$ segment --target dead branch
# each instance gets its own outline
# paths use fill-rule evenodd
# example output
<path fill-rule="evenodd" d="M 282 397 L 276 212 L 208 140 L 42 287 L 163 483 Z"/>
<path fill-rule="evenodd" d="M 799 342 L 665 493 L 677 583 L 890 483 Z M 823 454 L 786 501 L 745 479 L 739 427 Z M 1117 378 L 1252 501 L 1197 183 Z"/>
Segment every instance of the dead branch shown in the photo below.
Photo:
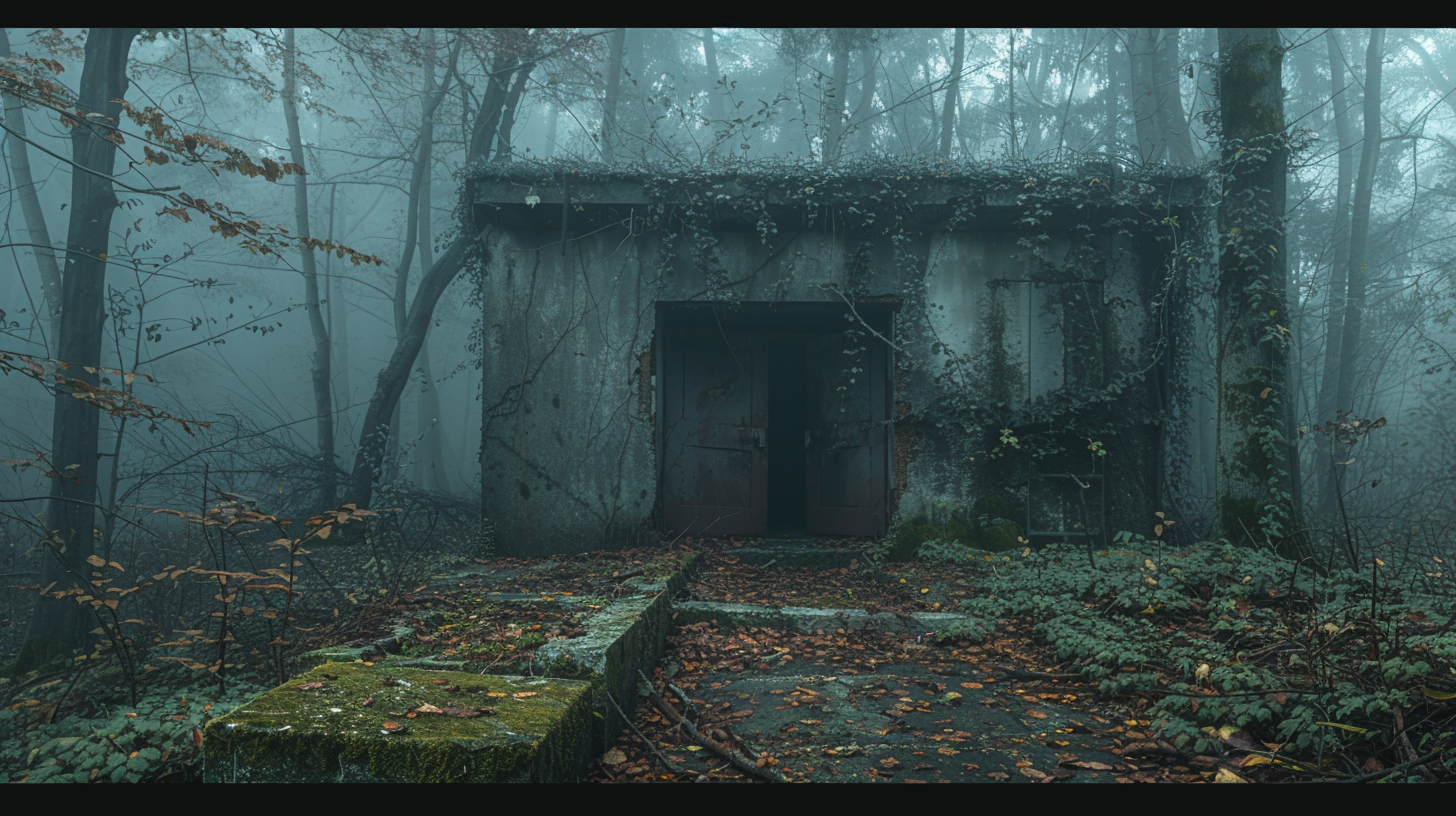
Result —
<path fill-rule="evenodd" d="M 779 775 L 757 765 L 754 761 L 698 730 L 695 725 L 686 719 L 653 688 L 652 684 L 639 669 L 639 676 L 647 686 L 649 698 L 671 723 L 685 729 L 695 742 L 704 746 L 725 759 L 740 771 L 750 776 L 769 782 L 782 782 L 787 781 Z"/>
<path fill-rule="evenodd" d="M 627 716 L 610 692 L 606 692 L 608 698 L 614 708 L 637 737 L 653 754 L 656 758 L 667 770 L 675 775 L 681 775 L 683 772 L 664 756 L 653 742 L 643 734 L 630 717 Z"/>

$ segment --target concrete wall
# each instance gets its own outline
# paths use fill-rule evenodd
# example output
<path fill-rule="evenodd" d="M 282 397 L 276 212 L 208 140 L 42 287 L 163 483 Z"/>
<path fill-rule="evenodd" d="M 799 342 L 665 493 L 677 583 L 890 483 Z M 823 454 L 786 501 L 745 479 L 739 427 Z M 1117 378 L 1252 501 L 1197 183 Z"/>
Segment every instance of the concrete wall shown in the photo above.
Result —
<path fill-rule="evenodd" d="M 755 232 L 721 232 L 710 274 L 680 239 L 665 263 L 660 234 L 629 234 L 622 226 L 574 238 L 563 255 L 558 234 L 545 230 L 494 230 L 488 239 L 491 255 L 485 287 L 484 498 L 502 553 L 570 552 L 639 543 L 650 535 L 657 485 L 653 348 L 657 301 L 779 301 L 842 302 L 835 288 L 869 299 L 896 299 L 901 305 L 896 324 L 895 402 L 914 423 L 911 450 L 897 469 L 898 510 L 907 515 L 939 503 L 973 501 L 997 476 L 966 465 L 968 430 L 934 426 L 935 405 L 981 397 L 1013 406 L 1054 396 L 1064 387 L 1067 354 L 1061 326 L 1066 288 L 1036 282 L 1044 267 L 1013 233 L 961 232 L 911 241 L 897 261 L 883 236 L 808 232 L 766 248 Z M 1109 320 L 1117 345 L 1135 346 L 1147 330 L 1136 263 L 1110 247 L 1107 281 L 1090 289 L 1105 301 L 1093 307 Z M 1054 236 L 1043 254 L 1054 269 L 1069 250 L 1069 238 Z M 989 383 L 985 368 L 1000 348 L 1002 378 Z M 1113 296 L 1126 298 L 1128 307 L 1103 308 Z"/>

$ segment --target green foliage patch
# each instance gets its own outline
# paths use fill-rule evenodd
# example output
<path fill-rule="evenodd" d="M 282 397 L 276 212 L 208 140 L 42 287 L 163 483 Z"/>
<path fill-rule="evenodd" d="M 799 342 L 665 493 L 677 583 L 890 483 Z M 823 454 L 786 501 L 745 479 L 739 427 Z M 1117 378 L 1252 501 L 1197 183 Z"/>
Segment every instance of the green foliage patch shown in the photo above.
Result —
<path fill-rule="evenodd" d="M 1451 601 L 1456 588 L 1435 563 L 1416 581 L 1377 561 L 1362 575 L 1346 570 L 1317 574 L 1266 550 L 1211 543 L 1176 553 L 1124 536 L 1143 548 L 1101 552 L 1091 565 L 1083 549 L 1059 545 L 976 562 L 985 573 L 984 594 L 962 603 L 964 610 L 986 619 L 1030 618 L 1039 641 L 1052 649 L 1060 662 L 1098 684 L 1100 693 L 1134 699 L 1172 744 L 1188 752 L 1222 752 L 1238 732 L 1288 768 L 1356 776 L 1367 758 L 1381 755 L 1389 766 L 1404 761 L 1400 722 L 1416 751 L 1440 751 L 1447 765 L 1456 764 L 1456 624 Z"/>

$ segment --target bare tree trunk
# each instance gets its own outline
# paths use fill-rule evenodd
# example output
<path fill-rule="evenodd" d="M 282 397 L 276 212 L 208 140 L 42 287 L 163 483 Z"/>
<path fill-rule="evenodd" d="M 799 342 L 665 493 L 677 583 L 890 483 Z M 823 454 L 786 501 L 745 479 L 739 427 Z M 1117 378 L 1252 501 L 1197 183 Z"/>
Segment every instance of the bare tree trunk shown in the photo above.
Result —
<path fill-rule="evenodd" d="M 1354 388 L 1360 351 L 1362 321 L 1368 282 L 1368 240 L 1374 177 L 1379 158 L 1381 134 L 1380 120 L 1385 28 L 1372 28 L 1367 50 L 1363 108 L 1364 125 L 1358 173 L 1356 178 L 1351 217 L 1346 297 L 1340 354 L 1340 367 L 1336 397 L 1336 408 L 1354 410 Z"/>
<path fill-rule="evenodd" d="M 437 490 L 440 486 L 439 474 L 442 467 L 443 449 L 441 442 L 442 429 L 438 422 L 440 407 L 430 363 L 428 333 L 421 347 L 418 367 L 423 382 L 417 401 L 417 420 L 422 442 L 414 457 L 413 482 L 429 490 Z M 433 110 L 429 109 L 428 101 L 435 92 L 434 63 L 431 59 L 427 65 L 425 88 L 426 108 L 423 112 L 420 131 L 420 161 L 424 168 L 418 194 L 418 240 L 422 270 L 428 270 L 433 266 L 432 197 L 432 180 L 431 163 L 434 131 Z M 434 40 L 432 29 L 427 34 L 427 45 L 432 54 Z"/>
<path fill-rule="evenodd" d="M 468 232 L 455 238 L 446 250 L 426 271 L 409 306 L 395 350 L 385 367 L 380 373 L 360 431 L 360 440 L 346 496 L 347 501 L 362 507 L 368 506 L 383 458 L 389 417 L 408 383 L 411 371 L 422 347 L 438 300 L 461 270 L 471 249 L 477 245 L 477 236 Z M 472 128 L 466 161 L 482 158 L 496 138 L 496 127 L 503 117 L 501 109 L 507 96 L 504 86 L 514 70 L 530 70 L 530 65 L 510 69 L 503 58 L 497 58 L 477 120 Z M 418 233 L 418 209 L 413 209 L 409 217 L 413 224 L 407 230 L 407 248 L 413 253 L 412 236 Z M 415 173 L 423 173 L 423 164 L 418 164 Z M 408 269 L 407 259 L 400 267 Z M 487 256 L 481 263 L 490 263 Z"/>
<path fill-rule="evenodd" d="M 528 63 L 518 70 L 507 94 L 503 108 L 496 141 L 496 151 L 492 161 L 506 161 L 512 157 L 512 132 L 519 101 L 524 91 L 525 84 L 534 68 L 534 63 Z"/>
<path fill-rule="evenodd" d="M 1343 325 L 1348 282 L 1350 213 L 1350 188 L 1354 172 L 1354 139 L 1348 111 L 1348 97 L 1345 93 L 1348 82 L 1344 59 L 1335 30 L 1326 32 L 1327 51 L 1331 74 L 1331 105 L 1336 128 L 1338 169 L 1329 279 L 1327 286 L 1327 307 L 1323 372 L 1318 396 L 1315 420 L 1321 422 L 1333 420 L 1340 405 L 1337 398 L 1343 337 Z M 1319 510 L 1323 513 L 1334 512 L 1336 505 L 1336 481 L 1332 472 L 1333 462 L 1325 463 L 1327 450 L 1321 450 L 1315 457 L 1316 471 L 1319 475 Z"/>
<path fill-rule="evenodd" d="M 318 450 L 320 473 L 318 508 L 332 507 L 337 499 L 337 464 L 335 454 L 331 367 L 331 344 L 320 306 L 320 295 L 314 251 L 305 243 L 300 246 L 301 265 L 305 286 L 305 306 L 314 342 L 312 377 L 316 417 L 316 443 Z M 284 79 L 282 98 L 288 135 L 291 160 L 300 167 L 306 168 L 296 103 L 296 58 L 295 29 L 287 28 L 284 33 Z M 309 221 L 308 181 L 304 173 L 294 175 L 296 225 L 299 239 L 313 238 Z"/>
<path fill-rule="evenodd" d="M 1167 160 L 1174 165 L 1192 165 L 1195 159 L 1188 118 L 1183 107 L 1180 88 L 1179 53 L 1180 28 L 1165 28 L 1161 30 L 1154 56 L 1155 84 L 1154 88 L 1159 118 L 1159 125 L 1168 148 Z"/>
<path fill-rule="evenodd" d="M 91 387 L 98 385 L 104 320 L 106 257 L 110 247 L 110 224 L 118 202 L 111 179 L 116 148 L 110 124 L 122 116 L 120 101 L 128 88 L 127 61 L 131 44 L 141 29 L 92 29 L 87 36 L 77 107 L 86 118 L 71 119 L 72 162 L 78 169 L 71 174 L 72 188 L 65 272 L 62 278 L 57 357 L 68 365 L 61 375 Z M 46 524 L 52 538 L 42 563 L 40 585 L 58 592 L 89 581 L 88 557 L 93 555 L 98 476 L 99 409 L 92 403 L 72 397 L 73 389 L 65 386 L 55 389 L 51 457 L 54 468 Z M 85 643 L 83 610 L 89 609 L 70 597 L 41 594 L 25 640 L 12 668 L 22 673 Z"/>
<path fill-rule="evenodd" d="M 4 122 L 12 134 L 9 140 L 9 155 L 14 189 L 19 198 L 31 252 L 35 257 L 40 275 L 47 312 L 47 329 L 53 338 L 62 302 L 62 276 L 36 189 L 29 158 L 24 109 L 19 99 L 9 93 L 3 94 Z M 0 28 L 0 58 L 8 58 L 12 56 L 8 41 L 8 32 Z"/>
<path fill-rule="evenodd" d="M 1196 67 L 1196 94 L 1189 113 L 1190 129 L 1197 136 L 1195 153 L 1201 160 L 1210 161 L 1217 160 L 1219 155 L 1216 141 L 1209 132 L 1206 112 L 1211 111 L 1215 104 L 1214 77 L 1216 73 L 1215 58 L 1217 51 L 1217 28 L 1205 28 Z"/>
<path fill-rule="evenodd" d="M 1157 163 L 1166 160 L 1167 146 L 1158 124 L 1157 97 L 1154 87 L 1156 82 L 1154 60 L 1159 28 L 1136 28 L 1131 30 L 1128 39 L 1129 64 L 1131 69 L 1131 97 L 1138 156 L 1143 163 Z"/>
<path fill-rule="evenodd" d="M 960 76 L 964 68 L 965 28 L 956 28 L 949 82 L 946 91 L 942 114 L 939 155 L 943 159 L 949 159 L 951 152 L 956 111 L 960 93 Z"/>
<path fill-rule="evenodd" d="M 703 29 L 702 38 L 706 68 L 708 75 L 707 92 L 709 104 L 709 113 L 713 131 L 727 127 L 726 101 L 725 99 L 726 87 L 720 87 L 719 82 L 725 79 L 720 73 L 717 58 L 714 30 L 710 27 Z M 715 132 L 709 150 L 710 155 L 716 156 L 721 154 L 723 143 L 727 141 L 726 135 L 721 140 Z"/>
<path fill-rule="evenodd" d="M 1010 31 L 1009 41 L 1007 79 L 1008 122 L 1009 126 L 1007 155 L 1012 161 L 1020 157 L 1020 142 L 1018 134 L 1015 99 L 1016 99 L 1015 78 L 1017 68 L 1016 57 L 1016 28 Z"/>
<path fill-rule="evenodd" d="M 831 32 L 833 70 L 831 86 L 824 91 L 825 105 L 821 162 L 827 165 L 838 158 L 840 151 L 840 142 L 843 134 L 848 80 L 848 66 L 850 53 L 849 38 L 841 32 Z"/>
<path fill-rule="evenodd" d="M 1294 499 L 1295 453 L 1292 406 L 1295 395 L 1290 388 L 1287 283 L 1283 249 L 1288 147 L 1285 139 L 1281 74 L 1283 48 L 1276 28 L 1219 29 L 1221 119 L 1225 150 L 1224 188 L 1219 209 L 1220 248 L 1217 293 L 1219 429 L 1218 450 L 1217 535 L 1235 542 L 1273 543 L 1286 556 L 1306 554 L 1308 539 L 1300 533 L 1299 508 Z"/>
<path fill-rule="evenodd" d="M 873 148 L 873 127 L 868 124 L 875 116 L 874 98 L 877 90 L 879 51 L 868 45 L 861 49 L 861 56 L 865 66 L 866 74 L 862 84 L 859 101 L 849 122 L 848 127 L 855 137 L 856 147 L 861 154 L 868 154 Z"/>
<path fill-rule="evenodd" d="M 603 121 L 600 136 L 599 148 L 604 162 L 608 164 L 614 163 L 618 138 L 617 112 L 619 99 L 626 37 L 626 28 L 618 28 L 613 33 L 610 41 L 605 94 L 603 105 Z"/>
<path fill-rule="evenodd" d="M 1125 60 L 1118 55 L 1116 47 L 1118 38 L 1113 30 L 1114 35 L 1107 38 L 1105 54 L 1105 67 L 1107 79 L 1107 88 L 1104 95 L 1106 142 L 1107 152 L 1111 155 L 1117 155 L 1120 134 L 1123 88 L 1122 69 Z"/>

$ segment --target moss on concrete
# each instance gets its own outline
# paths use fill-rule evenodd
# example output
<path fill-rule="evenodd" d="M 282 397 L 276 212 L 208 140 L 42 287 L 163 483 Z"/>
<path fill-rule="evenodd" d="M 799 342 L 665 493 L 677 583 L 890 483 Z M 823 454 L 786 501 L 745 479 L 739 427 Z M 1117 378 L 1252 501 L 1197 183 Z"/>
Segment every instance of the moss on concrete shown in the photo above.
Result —
<path fill-rule="evenodd" d="M 209 723 L 203 739 L 205 781 L 314 782 L 444 782 L 571 781 L 581 777 L 589 760 L 590 685 L 571 680 L 498 676 L 347 663 L 327 663 Z M 495 709 L 493 714 L 468 718 L 427 713 L 406 717 L 424 703 L 443 709 Z M 401 733 L 384 733 L 386 720 L 405 726 Z"/>

